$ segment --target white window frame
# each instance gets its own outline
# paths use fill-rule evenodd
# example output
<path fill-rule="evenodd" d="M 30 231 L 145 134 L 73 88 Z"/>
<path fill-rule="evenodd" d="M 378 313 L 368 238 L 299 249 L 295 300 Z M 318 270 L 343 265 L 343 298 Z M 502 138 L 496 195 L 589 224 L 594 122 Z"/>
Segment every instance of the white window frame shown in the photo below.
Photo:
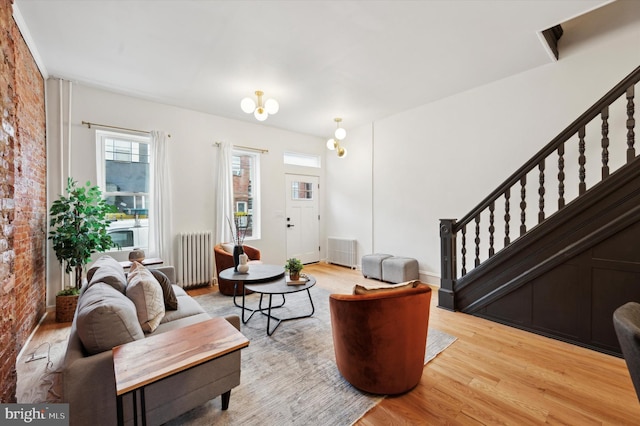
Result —
<path fill-rule="evenodd" d="M 251 210 L 245 205 L 245 210 L 251 215 L 252 225 L 252 236 L 246 236 L 245 241 L 256 240 L 261 239 L 261 188 L 260 157 L 260 153 L 250 150 L 245 150 L 238 148 L 234 148 L 232 151 L 232 156 L 236 156 L 240 155 L 245 156 L 251 156 L 253 165 L 251 185 L 252 191 L 252 197 L 253 201 Z M 243 202 L 239 201 L 234 203 L 236 207 Z M 231 175 L 238 176 L 234 170 Z"/>
<path fill-rule="evenodd" d="M 151 172 L 152 168 L 152 163 L 154 160 L 151 154 L 151 137 L 148 135 L 144 136 L 121 132 L 117 132 L 100 130 L 96 130 L 96 137 L 97 153 L 96 157 L 97 183 L 101 190 L 104 198 L 114 193 L 106 189 L 106 157 L 105 153 L 106 139 L 112 138 L 116 138 L 149 145 L 148 154 L 149 152 L 149 192 L 141 195 L 147 195 L 148 205 L 144 207 L 147 209 L 149 218 L 153 215 L 151 198 L 152 194 L 151 188 L 153 187 L 153 176 Z M 139 241 L 146 241 L 146 244 L 137 244 L 134 242 L 134 247 L 122 247 L 122 249 L 135 247 L 148 250 L 149 248 L 150 235 L 143 235 L 139 237 Z M 121 195 L 136 197 L 141 193 L 128 193 L 122 192 Z M 140 233 L 141 229 L 134 229 L 136 236 Z M 150 228 L 147 228 L 149 233 L 151 232 Z M 110 251 L 117 251 L 116 248 Z"/>

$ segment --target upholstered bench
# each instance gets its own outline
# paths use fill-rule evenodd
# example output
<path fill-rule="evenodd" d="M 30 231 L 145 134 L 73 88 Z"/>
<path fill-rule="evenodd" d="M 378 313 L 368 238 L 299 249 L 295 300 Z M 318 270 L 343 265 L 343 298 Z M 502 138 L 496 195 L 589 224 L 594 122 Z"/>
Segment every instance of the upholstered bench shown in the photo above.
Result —
<path fill-rule="evenodd" d="M 382 280 L 382 261 L 387 258 L 391 258 L 393 256 L 388 254 L 375 253 L 375 254 L 364 255 L 362 258 L 362 273 L 365 278 L 371 278 L 375 279 Z"/>
<path fill-rule="evenodd" d="M 396 283 L 419 279 L 419 269 L 417 260 L 412 258 L 404 257 L 387 257 L 382 260 L 382 281 Z"/>

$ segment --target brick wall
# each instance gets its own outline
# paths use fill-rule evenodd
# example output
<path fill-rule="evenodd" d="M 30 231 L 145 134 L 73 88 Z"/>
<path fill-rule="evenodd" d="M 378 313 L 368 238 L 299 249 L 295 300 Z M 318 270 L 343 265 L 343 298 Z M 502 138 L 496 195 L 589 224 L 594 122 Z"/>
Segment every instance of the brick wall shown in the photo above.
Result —
<path fill-rule="evenodd" d="M 32 331 L 44 313 L 46 300 L 45 255 L 47 226 L 46 221 L 46 166 L 44 81 L 12 17 L 12 0 L 0 0 L 0 118 L 1 122 L 0 131 L 0 313 L 0 402 L 16 402 L 16 357 Z"/>

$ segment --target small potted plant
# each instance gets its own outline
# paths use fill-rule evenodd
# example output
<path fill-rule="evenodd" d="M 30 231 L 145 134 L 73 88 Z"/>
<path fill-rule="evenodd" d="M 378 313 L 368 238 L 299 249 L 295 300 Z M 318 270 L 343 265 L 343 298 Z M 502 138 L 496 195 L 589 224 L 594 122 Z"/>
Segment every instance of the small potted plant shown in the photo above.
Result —
<path fill-rule="evenodd" d="M 67 195 L 62 195 L 52 203 L 50 210 L 50 224 L 51 229 L 48 239 L 52 240 L 57 259 L 64 268 L 66 274 L 75 271 L 75 284 L 59 292 L 56 299 L 56 317 L 58 321 L 65 322 L 71 320 L 77 303 L 77 296 L 82 285 L 84 266 L 89 262 L 92 253 L 106 251 L 114 246 L 111 237 L 107 232 L 109 222 L 105 216 L 110 212 L 110 208 L 106 203 L 99 188 L 87 182 L 85 186 L 79 186 L 72 178 L 68 178 L 66 190 Z M 76 299 L 61 299 L 66 296 L 71 296 Z"/>
<path fill-rule="evenodd" d="M 303 265 L 299 259 L 295 258 L 291 258 L 286 261 L 284 268 L 289 274 L 290 279 L 295 281 L 300 279 L 300 272 L 303 268 Z"/>

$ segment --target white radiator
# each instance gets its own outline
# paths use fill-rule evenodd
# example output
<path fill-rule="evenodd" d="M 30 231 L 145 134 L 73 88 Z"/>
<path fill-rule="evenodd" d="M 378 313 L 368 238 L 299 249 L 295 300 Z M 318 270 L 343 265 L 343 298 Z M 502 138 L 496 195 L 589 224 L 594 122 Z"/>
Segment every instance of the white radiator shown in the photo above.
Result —
<path fill-rule="evenodd" d="M 356 254 L 357 242 L 355 239 L 346 239 L 344 238 L 328 237 L 328 252 L 327 257 L 328 263 L 331 263 L 349 267 L 353 269 L 357 268 L 357 252 Z"/>
<path fill-rule="evenodd" d="M 202 232 L 182 233 L 179 236 L 178 275 L 179 284 L 184 288 L 199 286 L 210 285 L 212 281 L 213 273 L 213 239 L 211 230 Z"/>

